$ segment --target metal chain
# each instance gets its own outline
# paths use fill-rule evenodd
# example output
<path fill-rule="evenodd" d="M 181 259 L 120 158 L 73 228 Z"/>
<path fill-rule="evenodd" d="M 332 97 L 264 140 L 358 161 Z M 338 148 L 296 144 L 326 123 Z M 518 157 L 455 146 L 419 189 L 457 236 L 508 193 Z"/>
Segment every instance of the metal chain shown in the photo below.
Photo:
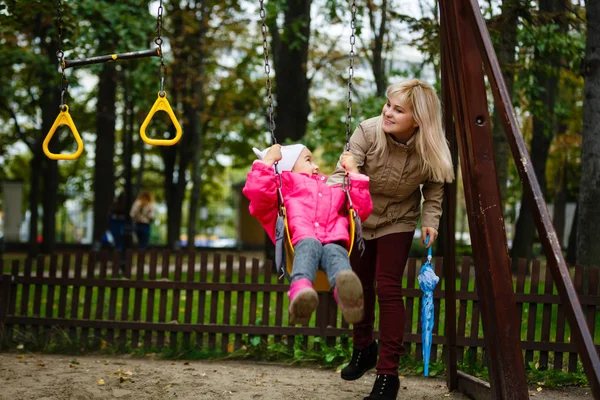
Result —
<path fill-rule="evenodd" d="M 160 77 L 160 86 L 159 95 L 163 98 L 165 95 L 164 88 L 164 84 L 166 72 L 166 66 L 164 62 L 163 54 L 162 49 L 163 40 L 161 36 L 162 32 L 163 8 L 163 0 L 160 0 L 157 15 L 156 30 L 157 36 L 154 41 L 158 48 L 160 59 L 159 73 Z"/>
<path fill-rule="evenodd" d="M 354 60 L 355 54 L 354 50 L 355 40 L 355 35 L 356 13 L 357 9 L 355 0 L 352 0 L 351 9 L 351 27 L 350 44 L 351 46 L 349 54 L 349 68 L 348 91 L 347 111 L 346 126 L 346 151 L 349 150 L 350 128 L 352 117 L 352 94 L 353 86 L 354 64 Z"/>
<path fill-rule="evenodd" d="M 264 0 L 259 0 L 260 6 L 260 15 L 262 23 L 261 29 L 263 40 L 264 66 L 266 77 L 267 99 L 268 107 L 269 129 L 273 146 L 278 143 L 277 142 L 274 131 L 275 131 L 275 125 L 273 115 L 273 108 L 272 87 L 270 77 L 270 67 L 268 53 L 267 33 L 266 16 L 266 12 L 264 6 Z M 280 216 L 284 216 L 282 188 L 282 180 L 281 175 L 278 170 L 278 161 L 273 164 L 275 172 L 278 177 L 278 186 L 277 190 L 278 196 L 278 212 Z"/>
<path fill-rule="evenodd" d="M 64 53 L 62 49 L 62 25 L 63 7 L 62 0 L 57 0 L 56 6 L 57 10 L 57 25 L 58 45 L 58 49 L 56 53 L 59 65 L 61 68 L 62 75 L 61 80 L 61 103 L 60 108 L 62 111 L 66 111 L 67 100 L 68 94 L 68 88 L 69 82 L 66 76 L 65 71 Z"/>
<path fill-rule="evenodd" d="M 273 115 L 273 109 L 272 86 L 270 78 L 270 68 L 268 51 L 267 36 L 266 16 L 266 12 L 264 6 L 264 0 L 259 0 L 260 4 L 260 15 L 262 22 L 261 30 L 263 38 L 264 67 L 266 76 L 266 80 L 268 111 L 269 125 L 270 135 L 271 133 L 272 144 L 277 144 L 277 142 L 274 131 L 275 131 L 275 125 Z"/>
<path fill-rule="evenodd" d="M 346 127 L 346 136 L 345 151 L 350 151 L 350 146 L 349 142 L 350 138 L 350 128 L 352 117 L 352 98 L 355 51 L 354 53 L 355 37 L 356 13 L 357 9 L 355 0 L 352 0 L 351 9 L 351 33 L 350 38 L 349 67 L 348 93 Z M 348 173 L 346 173 L 342 185 L 342 189 L 348 194 L 347 190 L 350 186 L 350 178 Z"/>

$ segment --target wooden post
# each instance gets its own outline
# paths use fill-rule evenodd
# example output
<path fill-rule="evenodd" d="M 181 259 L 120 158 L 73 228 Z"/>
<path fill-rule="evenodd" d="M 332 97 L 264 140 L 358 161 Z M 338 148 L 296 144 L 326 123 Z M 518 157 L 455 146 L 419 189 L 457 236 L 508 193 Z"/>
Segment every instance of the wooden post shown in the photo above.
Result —
<path fill-rule="evenodd" d="M 468 4 L 467 0 L 440 0 L 440 6 L 444 28 L 447 59 L 450 65 L 452 100 L 460 154 L 473 248 L 476 264 L 476 281 L 488 357 L 491 394 L 494 399 L 529 399 L 520 340 L 520 326 L 516 317 L 516 309 L 499 190 L 497 181 L 489 114 L 481 58 L 469 21 L 465 19 L 465 9 Z"/>
<path fill-rule="evenodd" d="M 5 323 L 8 313 L 10 295 L 11 283 L 11 275 L 7 274 L 1 274 L 0 277 L 0 347 L 7 339 L 6 334 Z"/>
<path fill-rule="evenodd" d="M 571 329 L 572 341 L 577 344 L 587 378 L 595 398 L 600 398 L 600 360 L 582 310 L 581 304 L 579 300 L 562 253 L 558 239 L 535 173 L 531 167 L 531 161 L 509 96 L 500 69 L 485 23 L 476 0 L 462 0 L 466 22 L 471 28 L 469 35 L 475 39 L 475 44 L 483 58 L 483 64 L 490 82 L 496 105 L 503 107 L 502 120 L 512 153 L 524 188 L 535 201 L 532 210 L 525 210 L 534 214 L 534 219 L 547 260 L 547 267 L 551 272 L 561 299 L 565 307 L 568 321 Z"/>
<path fill-rule="evenodd" d="M 450 391 L 458 389 L 457 360 L 457 350 L 456 345 L 457 333 L 456 286 L 456 241 L 455 236 L 456 214 L 456 181 L 445 185 L 444 192 L 443 212 L 446 216 L 447 223 L 444 227 L 444 231 L 439 233 L 443 234 L 444 246 L 444 252 L 443 256 L 444 262 L 445 290 L 445 327 L 446 345 L 445 349 L 446 359 L 446 374 L 447 386 Z M 453 119 L 452 108 L 451 79 L 448 69 L 450 59 L 448 54 L 449 48 L 447 41 L 449 36 L 444 32 L 447 26 L 445 23 L 441 28 L 441 39 L 443 43 L 441 47 L 442 59 L 442 92 L 444 108 L 444 126 L 447 140 L 452 153 L 453 164 L 456 168 L 458 160 L 456 138 Z"/>

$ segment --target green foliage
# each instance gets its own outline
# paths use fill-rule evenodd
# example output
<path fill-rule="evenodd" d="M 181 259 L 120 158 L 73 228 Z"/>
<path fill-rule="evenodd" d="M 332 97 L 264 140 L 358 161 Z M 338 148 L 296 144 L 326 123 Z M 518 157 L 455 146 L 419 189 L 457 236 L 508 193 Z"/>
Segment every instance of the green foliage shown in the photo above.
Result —
<path fill-rule="evenodd" d="M 415 360 L 414 356 L 408 355 L 410 354 L 406 354 L 401 357 L 399 371 L 399 375 L 422 375 L 424 372 L 424 365 L 422 360 Z M 446 374 L 446 369 L 444 362 L 435 361 L 431 361 L 429 364 L 429 376 L 434 377 Z"/>
<path fill-rule="evenodd" d="M 304 141 L 307 146 L 312 149 L 318 149 L 317 153 L 322 161 L 319 166 L 322 173 L 328 174 L 332 172 L 340 156 L 344 150 L 346 141 L 346 130 L 347 100 L 340 101 L 336 102 L 325 99 L 316 99 L 311 106 L 314 111 L 313 116 L 310 121 Z M 351 135 L 358 124 L 363 120 L 380 115 L 385 100 L 377 96 L 371 96 L 363 99 L 354 107 L 349 134 Z"/>
<path fill-rule="evenodd" d="M 231 354 L 228 358 L 239 358 L 269 361 L 285 361 L 299 363 L 317 364 L 329 368 L 344 368 L 346 362 L 351 358 L 352 350 L 351 346 L 343 346 L 340 342 L 334 346 L 327 346 L 322 338 L 316 337 L 311 339 L 312 347 L 309 351 L 304 336 L 296 336 L 292 352 L 285 342 L 275 343 L 267 343 L 259 336 L 255 336 L 250 339 L 249 344 L 239 352 Z"/>
<path fill-rule="evenodd" d="M 584 387 L 588 384 L 586 376 L 581 363 L 578 363 L 578 367 L 576 372 L 572 372 L 558 371 L 553 369 L 541 368 L 537 367 L 534 363 L 528 363 L 526 367 L 527 382 L 531 384 L 534 383 L 540 387 L 549 388 L 558 388 L 572 386 Z"/>

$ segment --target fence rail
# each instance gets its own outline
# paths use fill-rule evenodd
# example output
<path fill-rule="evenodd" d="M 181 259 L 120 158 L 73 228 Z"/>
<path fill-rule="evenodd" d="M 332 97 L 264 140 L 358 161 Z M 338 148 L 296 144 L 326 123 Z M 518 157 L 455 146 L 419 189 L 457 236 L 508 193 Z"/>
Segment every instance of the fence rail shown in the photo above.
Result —
<path fill-rule="evenodd" d="M 271 272 L 271 263 L 215 253 L 210 261 L 207 254 L 158 251 L 128 253 L 124 271 L 119 268 L 119 254 L 75 253 L 12 261 L 10 265 L 2 265 L 0 279 L 0 344 L 7 345 L 36 338 L 59 339 L 60 334 L 67 335 L 70 342 L 88 346 L 108 345 L 118 347 L 177 348 L 194 346 L 211 351 L 230 352 L 241 348 L 258 335 L 262 340 L 286 344 L 292 350 L 297 336 L 324 338 L 325 344 L 346 343 L 351 331 L 342 318 L 331 293 L 319 293 L 320 302 L 315 316 L 307 326 L 289 326 L 287 285 Z M 526 362 L 537 362 L 540 367 L 576 371 L 578 359 L 576 345 L 570 342 L 569 327 L 549 270 L 538 260 L 533 261 L 528 275 L 526 260 L 520 260 L 518 272 L 514 279 L 518 315 L 521 321 L 521 337 Z M 458 269 L 456 310 L 457 318 L 457 361 L 472 361 L 485 356 L 483 334 L 474 280 L 474 268 L 470 257 L 463 257 Z M 420 291 L 417 280 L 419 260 L 410 259 L 405 270 L 404 292 L 406 309 L 405 347 L 417 360 L 421 358 Z M 586 296 L 582 294 L 583 268 L 572 267 L 572 278 L 584 309 L 592 335 L 600 336 L 595 327 L 599 322 L 598 268 L 590 269 Z M 446 307 L 444 295 L 443 259 L 434 260 L 436 274 L 442 278 L 434 293 L 435 315 L 431 356 L 434 361 L 442 356 L 446 339 L 443 315 Z M 304 340 L 303 346 L 319 346 Z"/>

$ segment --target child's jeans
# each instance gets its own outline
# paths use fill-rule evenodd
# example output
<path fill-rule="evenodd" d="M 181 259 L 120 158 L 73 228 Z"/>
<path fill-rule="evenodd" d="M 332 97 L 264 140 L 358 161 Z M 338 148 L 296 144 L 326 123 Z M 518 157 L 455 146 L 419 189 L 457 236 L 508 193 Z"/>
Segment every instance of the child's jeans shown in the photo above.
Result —
<path fill-rule="evenodd" d="M 329 243 L 324 245 L 316 239 L 312 238 L 307 238 L 297 243 L 294 248 L 295 252 L 291 278 L 291 282 L 304 278 L 308 279 L 313 283 L 318 269 L 320 265 L 328 277 L 332 289 L 335 285 L 337 274 L 343 270 L 351 270 L 347 249 L 336 243 Z"/>

